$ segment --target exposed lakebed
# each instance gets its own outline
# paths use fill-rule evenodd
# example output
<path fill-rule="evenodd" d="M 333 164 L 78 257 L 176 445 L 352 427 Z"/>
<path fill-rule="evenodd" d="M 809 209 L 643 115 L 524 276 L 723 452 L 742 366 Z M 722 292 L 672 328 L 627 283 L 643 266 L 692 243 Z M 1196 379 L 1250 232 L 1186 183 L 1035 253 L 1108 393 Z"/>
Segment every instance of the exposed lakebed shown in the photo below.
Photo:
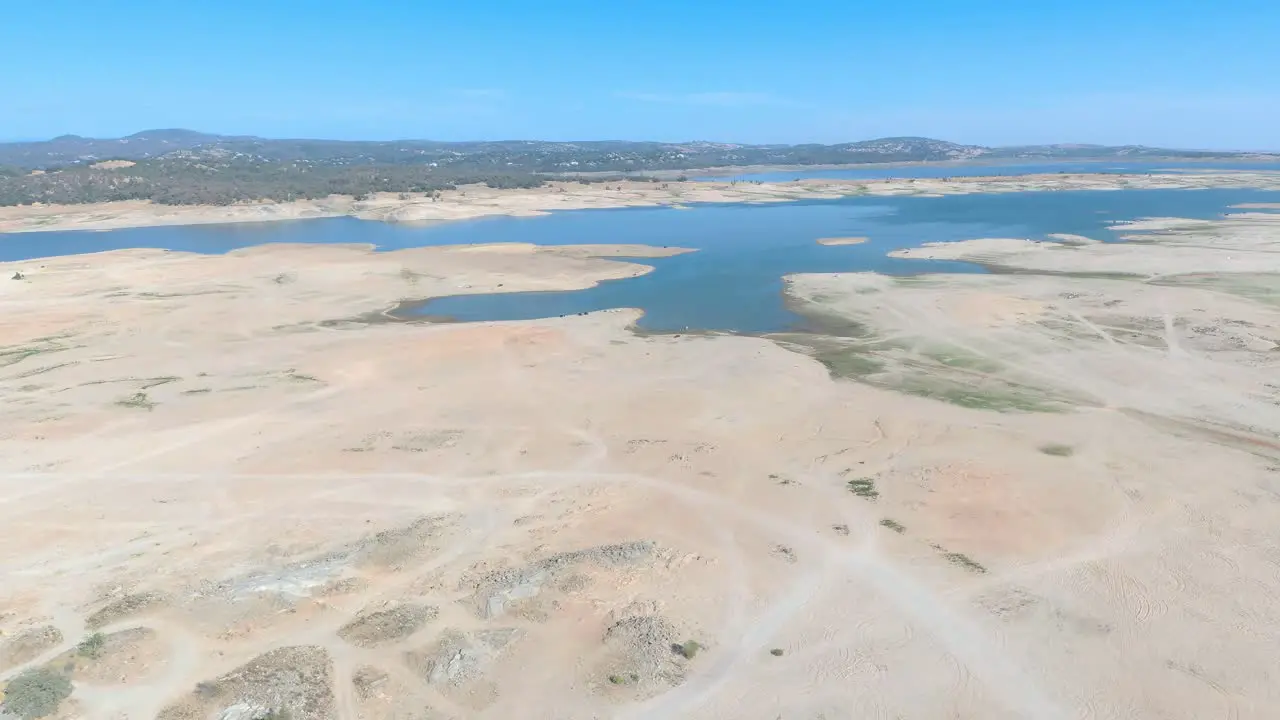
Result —
<path fill-rule="evenodd" d="M 258 224 L 161 227 L 95 232 L 54 232 L 14 235 L 0 239 L 0 260 L 16 260 L 141 247 L 214 254 L 269 243 L 368 243 L 383 251 L 422 246 L 510 242 L 561 245 L 629 243 L 690 248 L 699 252 L 642 261 L 655 267 L 652 273 L 576 291 L 456 295 L 403 305 L 396 314 L 465 321 L 513 320 L 574 314 L 612 308 L 635 307 L 645 311 L 639 327 L 653 331 L 711 330 L 750 333 L 776 332 L 803 326 L 804 320 L 789 310 L 783 294 L 783 277 L 790 274 L 871 271 L 894 275 L 940 272 L 984 272 L 980 266 L 961 262 L 910 260 L 886 257 L 887 252 L 932 242 L 991 237 L 1047 239 L 1052 234 L 1076 234 L 1103 241 L 1117 240 L 1112 224 L 1147 217 L 1215 218 L 1239 203 L 1280 202 L 1280 192 L 1244 189 L 1035 192 L 914 197 L 864 197 L 767 204 L 704 204 L 681 208 L 632 208 L 560 212 L 533 218 L 497 217 L 419 227 L 338 218 Z M 836 246 L 818 245 L 820 237 L 869 237 L 863 244 Z"/>

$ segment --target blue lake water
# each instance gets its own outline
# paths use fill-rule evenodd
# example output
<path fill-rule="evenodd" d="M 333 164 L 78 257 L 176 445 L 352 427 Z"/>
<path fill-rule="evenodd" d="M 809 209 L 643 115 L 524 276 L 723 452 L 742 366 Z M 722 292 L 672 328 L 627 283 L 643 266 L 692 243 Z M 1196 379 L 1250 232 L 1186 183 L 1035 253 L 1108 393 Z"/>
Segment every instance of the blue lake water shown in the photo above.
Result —
<path fill-rule="evenodd" d="M 990 237 L 1043 238 L 1052 233 L 1080 234 L 1105 241 L 1115 241 L 1111 223 L 1151 216 L 1216 218 L 1235 203 L 1280 201 L 1280 192 L 1243 189 L 1042 192 L 916 197 L 857 197 L 789 203 L 691 205 L 690 209 L 648 208 L 570 211 L 532 218 L 498 217 L 420 227 L 338 218 L 271 223 L 142 228 L 102 232 L 50 232 L 0 236 L 0 260 L 6 261 L 138 247 L 216 254 L 266 243 L 371 243 L 382 251 L 421 246 L 503 242 L 526 242 L 547 245 L 626 243 L 694 248 L 699 252 L 641 261 L 656 268 L 649 274 L 576 291 L 483 294 L 438 298 L 400 309 L 401 314 L 469 321 L 531 319 L 622 307 L 641 308 L 645 313 L 639 326 L 652 331 L 715 330 L 748 333 L 779 331 L 805 325 L 784 303 L 782 276 L 790 273 L 872 271 L 893 274 L 984 271 L 968 263 L 903 260 L 886 257 L 886 252 L 927 242 Z M 867 235 L 869 242 L 851 246 L 821 246 L 816 238 Z"/>
<path fill-rule="evenodd" d="M 787 182 L 798 179 L 863 179 L 968 177 L 1068 173 L 1133 174 L 1156 174 L 1221 171 L 1269 171 L 1280 172 L 1280 161 L 1209 161 L 1192 163 L 1163 161 L 1122 162 L 1112 161 L 1029 162 L 932 164 L 914 163 L 821 169 L 785 170 L 751 173 L 733 173 L 695 178 L 701 180 L 747 180 L 767 182 Z"/>
<path fill-rule="evenodd" d="M 871 271 L 892 274 L 943 272 L 983 272 L 982 268 L 966 263 L 886 258 L 887 252 L 928 242 L 991 237 L 1045 238 L 1052 233 L 1078 234 L 1105 241 L 1117 240 L 1109 226 L 1115 222 L 1153 216 L 1216 218 L 1235 203 L 1280 201 L 1280 192 L 1249 190 L 1135 190 L 1127 191 L 1044 192 L 892 198 L 853 197 L 840 200 L 780 204 L 695 206 L 692 210 L 640 209 L 562 213 L 532 220 L 502 219 L 432 229 L 460 242 L 518 239 L 538 243 L 639 243 L 698 248 L 697 253 L 644 261 L 656 270 L 638 278 L 604 282 L 588 290 L 456 296 L 434 299 L 406 312 L 465 321 L 538 318 L 620 307 L 640 307 L 645 313 L 638 326 L 652 331 L 706 330 L 757 333 L 804 327 L 805 321 L 790 311 L 784 301 L 782 276 L 793 273 Z M 817 237 L 866 236 L 869 242 L 850 246 L 818 246 Z"/>

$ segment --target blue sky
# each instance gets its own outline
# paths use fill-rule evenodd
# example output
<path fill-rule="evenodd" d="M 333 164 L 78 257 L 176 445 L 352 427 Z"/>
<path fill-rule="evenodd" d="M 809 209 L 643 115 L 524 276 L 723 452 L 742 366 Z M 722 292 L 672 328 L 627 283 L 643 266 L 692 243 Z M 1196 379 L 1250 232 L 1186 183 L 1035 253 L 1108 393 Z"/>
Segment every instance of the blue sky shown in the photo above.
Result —
<path fill-rule="evenodd" d="M 148 0 L 6 0 L 0 8 L 0 139 L 35 139 L 66 133 L 113 137 L 147 128 L 170 127 L 281 137 L 488 139 L 706 139 L 745 142 L 837 142 L 889 135 L 922 135 L 982 144 L 1085 142 L 1244 149 L 1280 149 L 1280 3 L 1275 0 L 1073 0 L 918 0 L 914 2 L 723 0 L 514 1 L 282 0 L 187 2 Z"/>

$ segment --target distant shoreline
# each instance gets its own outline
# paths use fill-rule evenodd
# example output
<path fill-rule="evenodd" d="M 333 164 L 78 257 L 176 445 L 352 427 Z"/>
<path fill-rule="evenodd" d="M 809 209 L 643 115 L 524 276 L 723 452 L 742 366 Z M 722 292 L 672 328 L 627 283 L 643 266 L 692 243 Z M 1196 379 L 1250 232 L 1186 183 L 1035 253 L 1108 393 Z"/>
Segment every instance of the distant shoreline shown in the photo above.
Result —
<path fill-rule="evenodd" d="M 1069 190 L 1160 189 L 1202 189 L 1216 187 L 1248 187 L 1280 191 L 1280 172 L 1252 170 L 1149 175 L 1086 173 L 1042 174 L 937 178 L 843 179 L 811 179 L 783 182 L 735 183 L 725 180 L 667 182 L 625 181 L 585 185 L 574 182 L 554 182 L 538 188 L 499 189 L 474 184 L 437 194 L 379 193 L 363 200 L 337 195 L 315 200 L 207 205 L 164 205 L 142 200 L 74 205 L 33 205 L 0 207 L 0 233 L 107 230 L 146 227 L 269 222 L 348 216 L 366 220 L 419 225 L 496 216 L 528 217 L 557 211 L 633 207 L 679 207 L 702 203 L 773 203 L 867 195 L 886 197 Z"/>
<path fill-rule="evenodd" d="M 842 164 L 718 166 L 698 169 L 649 171 L 644 176 L 668 179 L 682 175 L 701 178 L 721 178 L 730 179 L 734 176 L 776 172 L 799 172 L 833 170 L 886 169 L 924 167 L 954 168 L 1029 165 L 1039 166 L 1060 163 L 1105 165 L 1110 164 L 1156 165 L 1170 163 L 1197 165 L 1212 163 L 1230 164 L 1271 163 L 1280 172 L 1280 156 L 1259 153 L 1248 157 L 1217 158 L 1147 157 L 1136 159 L 1114 158 L 992 158 L 940 161 L 911 161 L 876 163 L 848 163 Z M 577 173 L 583 177 L 612 176 L 616 173 Z M 1265 171 L 1247 168 L 1243 171 Z"/>

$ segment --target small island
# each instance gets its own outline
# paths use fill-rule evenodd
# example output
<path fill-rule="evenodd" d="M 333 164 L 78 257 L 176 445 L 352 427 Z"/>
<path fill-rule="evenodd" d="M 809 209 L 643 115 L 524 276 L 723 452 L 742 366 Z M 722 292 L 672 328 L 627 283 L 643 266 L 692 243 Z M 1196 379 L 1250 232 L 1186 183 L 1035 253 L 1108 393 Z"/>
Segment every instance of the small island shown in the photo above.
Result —
<path fill-rule="evenodd" d="M 828 246 L 841 246 L 862 244 L 868 241 L 867 237 L 854 236 L 852 237 L 838 237 L 820 238 L 816 240 L 817 244 Z"/>

